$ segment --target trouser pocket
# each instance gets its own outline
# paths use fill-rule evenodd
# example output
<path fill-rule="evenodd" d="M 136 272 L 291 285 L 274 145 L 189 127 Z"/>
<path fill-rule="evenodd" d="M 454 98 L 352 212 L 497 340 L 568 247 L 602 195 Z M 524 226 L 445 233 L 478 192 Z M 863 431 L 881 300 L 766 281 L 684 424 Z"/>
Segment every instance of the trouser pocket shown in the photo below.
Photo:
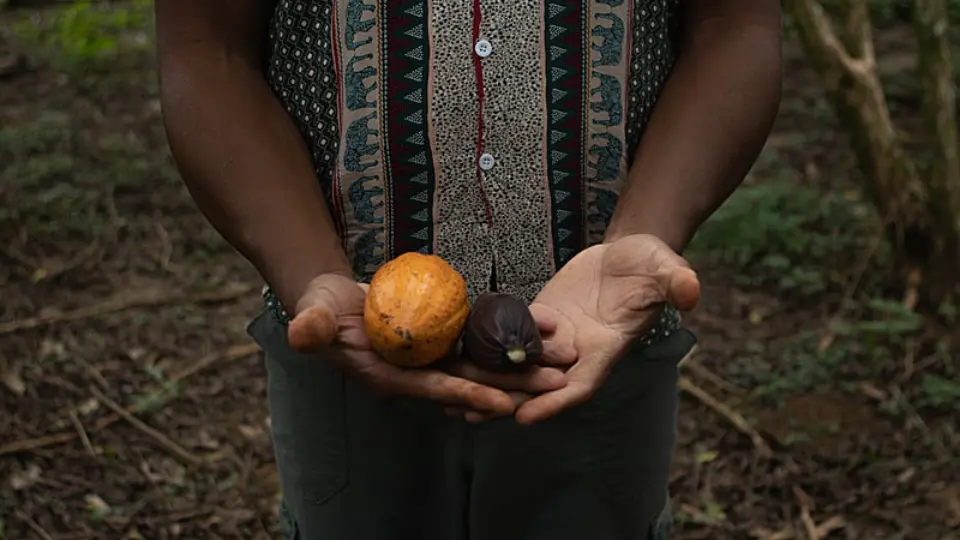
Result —
<path fill-rule="evenodd" d="M 280 538 L 284 540 L 300 540 L 299 530 L 296 523 L 291 514 L 288 506 L 283 499 L 279 504 L 278 519 L 280 527 Z"/>
<path fill-rule="evenodd" d="M 348 478 L 346 448 L 345 393 L 343 373 L 316 356 L 300 354 L 289 347 L 285 328 L 266 310 L 248 326 L 248 332 L 263 349 L 268 375 L 268 401 L 271 423 L 271 432 L 283 496 L 291 521 L 296 522 L 310 507 L 323 504 L 346 486 Z M 297 531 L 294 523 L 292 535 Z"/>
<path fill-rule="evenodd" d="M 672 507 L 668 499 L 659 515 L 652 525 L 648 536 L 649 540 L 667 540 L 673 535 L 674 529 L 674 521 Z"/>

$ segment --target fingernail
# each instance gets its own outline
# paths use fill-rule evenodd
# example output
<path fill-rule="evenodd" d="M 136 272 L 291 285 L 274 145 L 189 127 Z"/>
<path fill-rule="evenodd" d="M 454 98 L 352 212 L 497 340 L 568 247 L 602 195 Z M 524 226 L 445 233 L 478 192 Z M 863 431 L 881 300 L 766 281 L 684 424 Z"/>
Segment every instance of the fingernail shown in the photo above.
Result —
<path fill-rule="evenodd" d="M 485 418 L 485 416 L 479 413 L 470 411 L 464 414 L 464 417 L 467 422 L 473 423 L 477 423 L 482 422 Z"/>

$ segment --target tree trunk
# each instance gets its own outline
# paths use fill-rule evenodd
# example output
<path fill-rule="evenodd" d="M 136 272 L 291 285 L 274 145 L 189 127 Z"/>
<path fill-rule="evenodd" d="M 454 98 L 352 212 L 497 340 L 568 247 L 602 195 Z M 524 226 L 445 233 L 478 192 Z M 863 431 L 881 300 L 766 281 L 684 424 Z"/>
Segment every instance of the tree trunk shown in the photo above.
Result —
<path fill-rule="evenodd" d="M 918 66 L 923 95 L 922 100 L 926 129 L 923 140 L 930 149 L 929 161 L 923 168 L 923 175 L 926 179 L 930 198 L 929 209 L 931 220 L 939 233 L 932 257 L 953 265 L 927 269 L 942 275 L 928 275 L 930 279 L 960 282 L 960 192 L 960 138 L 958 134 L 956 96 L 948 26 L 948 8 L 946 0 L 915 0 L 915 21 L 919 58 Z"/>
<path fill-rule="evenodd" d="M 787 0 L 785 4 L 794 18 L 807 56 L 816 71 L 839 118 L 849 135 L 863 179 L 864 190 L 877 207 L 897 256 L 901 277 L 921 275 L 937 278 L 935 282 L 922 281 L 931 294 L 942 294 L 947 280 L 952 289 L 958 278 L 950 269 L 957 267 L 956 219 L 960 214 L 949 210 L 939 211 L 940 219 L 933 212 L 934 207 L 942 206 L 945 190 L 936 191 L 935 183 L 925 183 L 916 163 L 907 156 L 889 112 L 881 81 L 878 75 L 870 19 L 866 0 L 848 0 L 842 3 L 841 23 L 836 31 L 819 0 Z M 952 118 L 955 113 L 941 110 L 942 105 L 939 96 L 936 104 L 929 107 L 937 117 L 937 126 L 948 115 Z M 949 57 L 945 37 L 943 48 L 936 47 L 940 56 Z M 943 67 L 931 71 L 940 86 Z M 942 4 L 942 0 L 916 0 L 923 4 Z M 953 218 L 950 226 L 945 227 L 944 215 Z M 947 67 L 946 80 L 950 83 L 950 73 Z M 950 146 L 950 141 L 942 141 L 943 146 Z M 957 135 L 953 123 L 953 137 Z M 952 145 L 955 156 L 955 141 Z"/>

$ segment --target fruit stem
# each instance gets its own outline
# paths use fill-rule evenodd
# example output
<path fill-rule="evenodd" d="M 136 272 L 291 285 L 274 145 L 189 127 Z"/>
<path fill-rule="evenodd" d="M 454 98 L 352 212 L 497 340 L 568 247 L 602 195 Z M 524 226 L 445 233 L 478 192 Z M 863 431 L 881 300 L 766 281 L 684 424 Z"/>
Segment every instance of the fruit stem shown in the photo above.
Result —
<path fill-rule="evenodd" d="M 514 348 L 506 350 L 506 354 L 507 358 L 512 362 L 516 364 L 523 363 L 526 359 L 526 353 L 525 349 L 521 348 Z"/>

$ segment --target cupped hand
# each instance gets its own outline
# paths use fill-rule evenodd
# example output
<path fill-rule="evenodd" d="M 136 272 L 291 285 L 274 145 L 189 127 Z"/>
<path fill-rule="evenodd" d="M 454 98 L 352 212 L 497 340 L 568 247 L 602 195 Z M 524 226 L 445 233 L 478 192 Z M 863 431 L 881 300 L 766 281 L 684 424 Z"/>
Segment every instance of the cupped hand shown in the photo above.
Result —
<path fill-rule="evenodd" d="M 373 350 L 365 331 L 363 315 L 367 286 L 344 276 L 330 274 L 320 276 L 311 281 L 296 307 L 295 316 L 289 324 L 288 339 L 290 346 L 299 352 L 316 354 L 363 381 L 381 395 L 432 400 L 494 417 L 510 415 L 515 411 L 516 406 L 512 398 L 503 390 L 436 369 L 406 369 L 389 363 Z"/>
<path fill-rule="evenodd" d="M 575 256 L 550 280 L 530 307 L 536 320 L 551 320 L 556 326 L 555 334 L 571 340 L 577 353 L 577 360 L 566 372 L 567 384 L 562 388 L 542 394 L 521 404 L 515 414 L 518 423 L 531 424 L 551 417 L 588 399 L 597 391 L 616 363 L 632 343 L 656 323 L 665 305 L 670 304 L 682 311 L 692 310 L 699 301 L 700 285 L 697 276 L 684 259 L 656 237 L 649 235 L 630 235 L 611 243 L 592 246 Z"/>
<path fill-rule="evenodd" d="M 466 359 L 458 357 L 451 358 L 444 366 L 444 370 L 453 375 L 504 390 L 512 398 L 515 408 L 543 393 L 558 390 L 566 386 L 567 378 L 564 371 L 577 360 L 577 353 L 573 345 L 573 336 L 569 333 L 557 333 L 559 318 L 552 313 L 541 312 L 536 320 L 543 344 L 543 351 L 540 363 L 519 372 L 495 372 L 483 369 Z M 479 422 L 496 417 L 481 411 L 458 406 L 448 406 L 445 411 L 452 416 L 463 415 L 468 422 Z"/>

